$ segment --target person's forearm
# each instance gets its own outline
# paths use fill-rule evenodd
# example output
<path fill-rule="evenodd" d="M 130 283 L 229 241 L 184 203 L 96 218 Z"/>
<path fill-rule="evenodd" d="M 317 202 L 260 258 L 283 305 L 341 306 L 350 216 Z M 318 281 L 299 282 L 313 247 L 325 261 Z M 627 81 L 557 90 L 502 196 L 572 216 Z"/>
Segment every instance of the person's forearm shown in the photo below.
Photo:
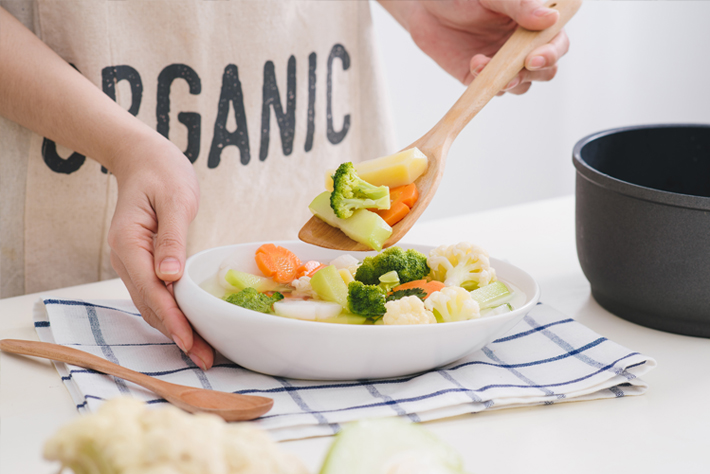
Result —
<path fill-rule="evenodd" d="M 153 140 L 161 138 L 157 133 L 134 117 L 111 99 L 54 52 L 6 11 L 0 7 L 0 114 L 47 138 L 51 139 L 64 146 L 94 159 L 115 173 L 127 164 L 116 158 L 122 148 L 132 141 Z"/>

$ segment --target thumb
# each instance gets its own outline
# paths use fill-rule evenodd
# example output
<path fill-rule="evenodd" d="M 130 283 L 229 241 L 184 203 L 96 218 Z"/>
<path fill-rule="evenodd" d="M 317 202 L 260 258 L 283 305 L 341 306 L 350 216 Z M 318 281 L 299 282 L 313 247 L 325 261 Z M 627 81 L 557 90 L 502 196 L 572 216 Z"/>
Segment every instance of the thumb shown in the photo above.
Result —
<path fill-rule="evenodd" d="M 541 0 L 481 0 L 481 4 L 492 11 L 506 15 L 523 27 L 530 30 L 542 30 L 555 24 L 559 17 L 559 12 L 551 8 L 546 8 Z"/>
<path fill-rule="evenodd" d="M 186 257 L 186 247 L 187 233 L 192 217 L 185 208 L 174 203 L 161 207 L 156 207 L 156 216 L 158 223 L 158 230 L 154 242 L 154 259 L 156 276 L 166 282 L 173 282 L 181 278 Z"/>

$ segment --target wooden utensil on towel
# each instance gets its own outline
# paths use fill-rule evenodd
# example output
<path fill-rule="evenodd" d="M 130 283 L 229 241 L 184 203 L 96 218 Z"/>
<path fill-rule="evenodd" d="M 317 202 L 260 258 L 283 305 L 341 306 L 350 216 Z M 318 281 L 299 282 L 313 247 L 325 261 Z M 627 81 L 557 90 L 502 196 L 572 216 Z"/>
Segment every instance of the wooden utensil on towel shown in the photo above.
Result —
<path fill-rule="evenodd" d="M 456 137 L 475 115 L 523 69 L 526 57 L 536 48 L 549 42 L 563 27 L 581 6 L 581 0 L 552 0 L 545 5 L 559 11 L 559 19 L 553 26 L 541 31 L 532 31 L 519 27 L 467 88 L 463 94 L 441 120 L 427 133 L 407 148 L 418 147 L 428 158 L 428 168 L 415 182 L 420 195 L 418 201 L 408 214 L 398 223 L 393 226 L 393 232 L 383 247 L 388 247 L 399 241 L 419 218 L 433 197 L 443 175 L 448 150 Z M 352 240 L 338 229 L 313 216 L 300 231 L 299 237 L 302 241 L 322 247 L 350 251 L 366 251 L 371 249 L 364 245 Z"/>
<path fill-rule="evenodd" d="M 129 369 L 88 353 L 61 345 L 43 342 L 9 339 L 0 340 L 0 350 L 11 353 L 26 355 L 59 361 L 113 375 L 147 388 L 179 408 L 192 413 L 200 412 L 218 415 L 227 421 L 240 421 L 254 419 L 269 411 L 273 405 L 273 400 L 265 397 L 244 395 L 190 387 L 169 383 Z"/>

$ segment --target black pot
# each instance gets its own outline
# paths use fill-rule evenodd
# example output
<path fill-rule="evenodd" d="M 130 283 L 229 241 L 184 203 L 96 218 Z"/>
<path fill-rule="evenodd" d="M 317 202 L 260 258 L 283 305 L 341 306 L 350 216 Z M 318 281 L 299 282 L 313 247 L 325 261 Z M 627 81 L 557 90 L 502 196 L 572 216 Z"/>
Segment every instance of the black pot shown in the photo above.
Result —
<path fill-rule="evenodd" d="M 576 239 L 578 256 L 583 271 L 590 283 L 593 296 L 601 306 L 620 317 L 644 326 L 681 334 L 710 337 L 710 125 L 649 125 L 614 129 L 594 134 L 579 141 L 574 147 L 573 161 L 577 170 L 576 187 Z"/>

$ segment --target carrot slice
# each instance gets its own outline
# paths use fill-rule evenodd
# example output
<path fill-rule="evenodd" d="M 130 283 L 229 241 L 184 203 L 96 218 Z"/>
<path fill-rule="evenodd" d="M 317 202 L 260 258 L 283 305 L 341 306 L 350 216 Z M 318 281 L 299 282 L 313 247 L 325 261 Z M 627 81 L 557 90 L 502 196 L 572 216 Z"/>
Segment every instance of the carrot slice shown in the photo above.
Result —
<path fill-rule="evenodd" d="M 295 278 L 299 278 L 305 276 L 311 277 L 312 275 L 320 269 L 327 265 L 317 261 L 313 260 L 312 261 L 308 261 L 301 265 L 297 270 Z"/>
<path fill-rule="evenodd" d="M 410 208 L 405 204 L 401 202 L 393 202 L 390 207 L 390 209 L 376 210 L 375 211 L 387 224 L 391 226 L 402 220 L 410 211 Z"/>
<path fill-rule="evenodd" d="M 415 288 L 420 288 L 426 292 L 426 295 L 424 299 L 426 299 L 430 294 L 440 290 L 446 286 L 443 283 L 435 280 L 429 281 L 423 279 L 409 282 L 402 284 L 392 289 L 392 292 L 400 290 L 410 289 Z"/>
<path fill-rule="evenodd" d="M 272 244 L 263 244 L 256 252 L 255 258 L 257 265 L 264 275 L 272 278 L 279 283 L 287 283 L 293 280 L 301 263 L 300 259 L 288 249 Z"/>
<path fill-rule="evenodd" d="M 391 201 L 396 202 L 401 202 L 406 205 L 410 208 L 412 208 L 418 199 L 419 195 L 418 191 L 415 184 L 411 182 L 411 184 L 396 187 L 390 190 L 390 197 Z"/>
<path fill-rule="evenodd" d="M 379 215 L 388 225 L 392 226 L 402 220 L 409 212 L 418 199 L 418 191 L 414 183 L 397 187 L 390 189 L 390 200 L 391 202 L 390 209 L 383 210 L 371 209 Z"/>

